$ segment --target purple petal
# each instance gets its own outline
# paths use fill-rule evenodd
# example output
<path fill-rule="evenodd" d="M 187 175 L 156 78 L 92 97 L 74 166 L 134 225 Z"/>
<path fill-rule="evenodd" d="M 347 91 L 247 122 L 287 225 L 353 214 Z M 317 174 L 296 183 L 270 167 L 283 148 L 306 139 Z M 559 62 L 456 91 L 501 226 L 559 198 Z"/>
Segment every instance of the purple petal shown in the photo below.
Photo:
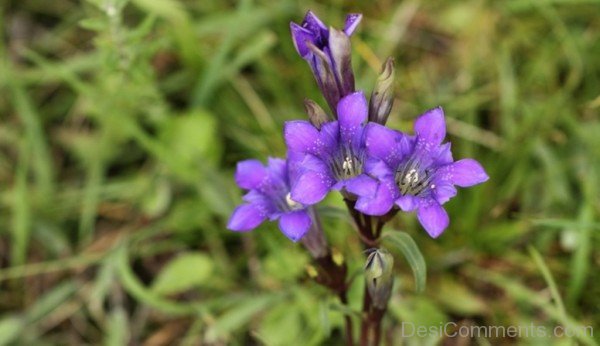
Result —
<path fill-rule="evenodd" d="M 434 197 L 441 206 L 457 194 L 457 190 L 451 183 L 447 182 L 442 182 L 438 183 L 431 184 L 431 189 Z"/>
<path fill-rule="evenodd" d="M 347 191 L 358 196 L 367 197 L 373 197 L 377 191 L 378 185 L 378 181 L 366 175 L 362 174 L 358 176 L 348 180 L 345 185 Z"/>
<path fill-rule="evenodd" d="M 461 187 L 468 187 L 487 181 L 489 178 L 482 166 L 476 161 L 472 159 L 463 159 L 442 167 L 438 171 L 439 178 L 450 182 Z"/>
<path fill-rule="evenodd" d="M 236 208 L 232 214 L 228 222 L 227 228 L 233 231 L 240 231 L 242 232 L 249 231 L 255 228 L 265 220 L 266 216 L 263 210 L 256 205 L 252 204 L 244 204 Z"/>
<path fill-rule="evenodd" d="M 456 196 L 456 189 L 453 184 L 447 181 L 436 180 L 431 186 L 431 190 L 436 201 L 441 205 L 449 201 L 452 197 Z"/>
<path fill-rule="evenodd" d="M 445 137 L 446 129 L 444 114 L 441 107 L 437 107 L 426 112 L 417 119 L 415 123 L 415 131 L 418 137 L 423 140 L 428 144 L 434 146 L 440 145 Z"/>
<path fill-rule="evenodd" d="M 393 177 L 393 170 L 383 161 L 378 159 L 372 158 L 368 158 L 365 164 L 364 168 L 365 172 L 379 179 L 385 179 L 383 178 Z"/>
<path fill-rule="evenodd" d="M 337 144 L 339 140 L 339 125 L 337 121 L 332 121 L 326 123 L 322 125 L 320 130 L 319 139 L 323 149 L 331 153 L 333 153 L 337 148 Z"/>
<path fill-rule="evenodd" d="M 340 100 L 337 106 L 337 111 L 340 130 L 340 136 L 343 142 L 352 142 L 355 133 L 360 129 L 367 118 L 368 114 L 368 103 L 363 93 L 359 91 L 346 96 Z"/>
<path fill-rule="evenodd" d="M 235 178 L 236 183 L 243 189 L 253 189 L 258 187 L 261 183 L 265 177 L 267 177 L 268 172 L 261 162 L 257 160 L 252 159 L 238 162 L 236 169 Z"/>
<path fill-rule="evenodd" d="M 326 196 L 334 182 L 332 178 L 327 173 L 323 172 L 308 171 L 303 174 L 294 182 L 292 182 L 291 198 L 296 201 L 305 205 L 310 205 L 318 203 Z"/>
<path fill-rule="evenodd" d="M 306 42 L 310 42 L 315 43 L 315 38 L 312 32 L 308 30 L 293 22 L 291 22 L 290 27 L 292 38 L 294 45 L 299 55 L 303 58 L 308 58 L 311 54 L 311 52 L 306 43 Z"/>
<path fill-rule="evenodd" d="M 283 234 L 287 237 L 294 242 L 296 242 L 302 238 L 306 234 L 309 229 L 311 225 L 311 219 L 307 212 L 302 210 L 282 214 L 279 220 L 279 227 Z"/>
<path fill-rule="evenodd" d="M 319 132 L 313 125 L 306 121 L 289 121 L 284 124 L 284 139 L 289 150 L 298 152 L 315 154 L 319 152 Z"/>
<path fill-rule="evenodd" d="M 449 219 L 448 215 L 443 207 L 438 203 L 433 201 L 429 201 L 420 205 L 417 211 L 417 215 L 418 219 L 421 224 L 432 238 L 436 238 L 443 233 L 443 232 L 447 227 L 449 223 Z"/>
<path fill-rule="evenodd" d="M 399 132 L 390 129 L 384 126 L 374 123 L 370 123 L 366 126 L 365 143 L 368 154 L 384 161 L 391 167 L 396 167 L 400 161 L 409 151 L 408 145 L 408 139 Z"/>
<path fill-rule="evenodd" d="M 352 14 L 348 14 L 346 18 L 344 29 L 345 34 L 349 36 L 351 36 L 361 21 L 362 19 L 362 14 L 354 13 Z"/>
<path fill-rule="evenodd" d="M 287 179 L 287 161 L 279 158 L 275 158 L 269 157 L 268 160 L 268 169 L 271 176 L 276 177 L 281 180 L 286 181 Z"/>
<path fill-rule="evenodd" d="M 303 21 L 302 26 L 307 29 L 316 34 L 327 36 L 328 31 L 327 27 L 313 12 L 309 10 L 306 14 Z"/>
<path fill-rule="evenodd" d="M 355 208 L 363 213 L 368 215 L 379 216 L 384 215 L 392 209 L 394 202 L 395 197 L 393 192 L 392 187 L 384 183 L 380 183 L 377 189 L 375 194 L 372 198 L 364 197 L 360 197 L 356 203 Z"/>
<path fill-rule="evenodd" d="M 407 212 L 411 212 L 415 210 L 418 206 L 418 198 L 411 195 L 406 195 L 399 197 L 395 202 L 401 210 Z"/>
<path fill-rule="evenodd" d="M 445 143 L 440 146 L 437 153 L 437 157 L 435 161 L 435 164 L 439 166 L 445 165 L 454 162 L 451 150 L 451 143 Z"/>

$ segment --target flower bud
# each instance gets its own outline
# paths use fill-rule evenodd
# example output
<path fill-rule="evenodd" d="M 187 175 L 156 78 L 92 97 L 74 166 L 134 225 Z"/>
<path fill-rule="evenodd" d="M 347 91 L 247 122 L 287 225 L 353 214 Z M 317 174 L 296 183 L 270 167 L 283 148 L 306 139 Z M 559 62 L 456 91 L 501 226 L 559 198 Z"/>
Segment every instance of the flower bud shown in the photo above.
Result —
<path fill-rule="evenodd" d="M 346 18 L 344 29 L 338 30 L 327 26 L 310 10 L 306 15 L 301 25 L 290 23 L 290 28 L 294 45 L 300 56 L 308 62 L 319 87 L 335 117 L 338 102 L 344 97 L 354 92 L 355 83 L 351 63 L 351 47 L 350 38 L 363 17 L 359 14 L 349 14 Z"/>
<path fill-rule="evenodd" d="M 393 272 L 393 263 L 394 261 L 392 255 L 384 249 L 374 249 L 368 256 L 365 267 L 365 276 L 368 292 L 371 298 L 372 304 L 376 309 L 384 310 L 386 307 L 390 297 L 394 279 Z"/>
<path fill-rule="evenodd" d="M 385 125 L 392 107 L 394 99 L 394 94 L 393 90 L 394 84 L 394 60 L 390 56 L 382 66 L 382 71 L 377 80 L 371 95 L 369 106 L 369 121 L 378 123 L 382 125 Z"/>
<path fill-rule="evenodd" d="M 329 45 L 331 57 L 334 69 L 334 73 L 338 82 L 338 87 L 340 91 L 340 99 L 354 92 L 355 82 L 351 62 L 351 47 L 350 38 L 343 31 L 332 28 L 329 29 Z M 334 105 L 337 106 L 337 101 Z"/>
<path fill-rule="evenodd" d="M 328 116 L 324 110 L 315 102 L 307 98 L 304 101 L 305 110 L 312 125 L 319 129 L 323 123 L 329 121 Z"/>

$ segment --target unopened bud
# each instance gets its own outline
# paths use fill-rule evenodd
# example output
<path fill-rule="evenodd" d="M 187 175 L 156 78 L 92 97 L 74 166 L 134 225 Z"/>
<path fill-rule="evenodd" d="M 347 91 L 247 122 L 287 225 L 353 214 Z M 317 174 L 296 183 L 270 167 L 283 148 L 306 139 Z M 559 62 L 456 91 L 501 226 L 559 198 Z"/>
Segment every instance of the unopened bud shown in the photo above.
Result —
<path fill-rule="evenodd" d="M 368 256 L 365 267 L 365 276 L 367 287 L 373 306 L 381 310 L 385 310 L 390 297 L 394 279 L 393 274 L 393 263 L 394 261 L 392 255 L 384 249 L 375 249 Z"/>
<path fill-rule="evenodd" d="M 304 101 L 305 110 L 312 125 L 319 129 L 320 129 L 322 124 L 328 121 L 328 116 L 324 110 L 315 102 L 307 98 Z"/>
<path fill-rule="evenodd" d="M 329 32 L 329 46 L 335 71 L 334 72 L 338 83 L 338 87 L 340 91 L 340 99 L 354 92 L 355 83 L 351 60 L 351 45 L 349 36 L 343 31 L 330 27 Z"/>
<path fill-rule="evenodd" d="M 369 121 L 375 122 L 385 126 L 393 104 L 394 98 L 393 85 L 394 87 L 394 60 L 390 56 L 383 65 L 381 73 L 377 80 L 371 95 L 369 106 Z"/>

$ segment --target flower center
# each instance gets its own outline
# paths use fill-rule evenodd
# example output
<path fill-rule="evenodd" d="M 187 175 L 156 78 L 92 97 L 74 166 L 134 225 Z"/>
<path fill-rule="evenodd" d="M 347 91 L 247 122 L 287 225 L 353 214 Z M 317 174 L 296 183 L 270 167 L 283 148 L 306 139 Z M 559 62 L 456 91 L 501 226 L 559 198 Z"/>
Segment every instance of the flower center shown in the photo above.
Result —
<path fill-rule="evenodd" d="M 401 194 L 406 195 L 419 196 L 435 188 L 435 185 L 431 183 L 433 179 L 433 171 L 428 168 L 423 169 L 417 161 L 413 157 L 404 164 L 400 166 L 396 172 L 395 179 Z"/>
<path fill-rule="evenodd" d="M 334 176 L 338 181 L 347 179 L 355 177 L 359 175 L 363 172 L 363 160 L 361 155 L 353 153 L 352 150 L 347 149 L 343 150 L 341 154 L 332 156 L 329 161 L 329 165 Z"/>

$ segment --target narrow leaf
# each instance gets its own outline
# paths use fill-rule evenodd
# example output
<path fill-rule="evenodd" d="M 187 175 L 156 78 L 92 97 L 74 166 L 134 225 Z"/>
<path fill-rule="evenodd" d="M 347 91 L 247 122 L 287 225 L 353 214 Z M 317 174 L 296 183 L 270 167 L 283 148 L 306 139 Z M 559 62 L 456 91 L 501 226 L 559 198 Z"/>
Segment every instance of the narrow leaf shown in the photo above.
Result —
<path fill-rule="evenodd" d="M 418 247 L 410 235 L 404 232 L 396 231 L 389 231 L 384 233 L 383 238 L 384 242 L 388 243 L 392 249 L 399 249 L 404 256 L 412 269 L 415 281 L 415 290 L 418 292 L 423 292 L 426 285 L 426 262 Z"/>

